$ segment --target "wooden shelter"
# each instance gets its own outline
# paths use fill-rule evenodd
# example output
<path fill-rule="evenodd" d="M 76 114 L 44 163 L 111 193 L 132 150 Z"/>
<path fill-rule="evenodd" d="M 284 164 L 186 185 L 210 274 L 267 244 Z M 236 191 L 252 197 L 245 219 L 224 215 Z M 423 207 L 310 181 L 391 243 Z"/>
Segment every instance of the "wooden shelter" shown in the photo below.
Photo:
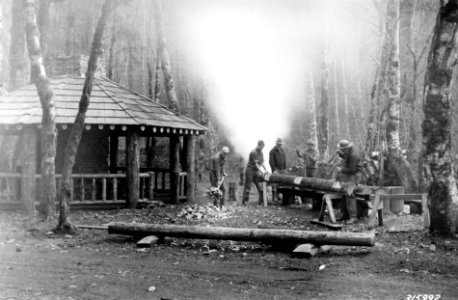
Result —
<path fill-rule="evenodd" d="M 169 202 L 175 203 L 182 199 L 192 199 L 194 191 L 195 145 L 195 137 L 206 132 L 206 128 L 193 120 L 167 108 L 163 105 L 125 88 L 114 82 L 102 77 L 96 77 L 92 90 L 91 101 L 86 116 L 85 128 L 79 148 L 73 172 L 74 193 L 71 204 L 74 206 L 92 204 L 101 205 L 112 204 L 137 203 L 139 199 L 149 199 L 165 197 Z M 0 98 L 0 133 L 21 136 L 24 143 L 19 171 L 12 174 L 0 174 L 0 189 L 3 200 L 11 202 L 11 198 L 4 195 L 6 186 L 13 186 L 24 205 L 34 201 L 35 191 L 34 182 L 26 185 L 21 178 L 27 173 L 40 173 L 40 134 L 42 110 L 35 86 L 29 85 Z M 58 137 L 56 163 L 57 185 L 60 185 L 60 173 L 63 162 L 63 154 L 69 132 L 76 116 L 85 78 L 76 76 L 65 75 L 52 78 L 50 82 L 54 92 Z M 153 167 L 142 164 L 140 151 L 145 139 L 151 137 L 161 140 L 168 146 L 167 161 L 162 167 Z M 124 158 L 120 150 L 126 150 Z M 40 176 L 36 175 L 38 181 Z"/>

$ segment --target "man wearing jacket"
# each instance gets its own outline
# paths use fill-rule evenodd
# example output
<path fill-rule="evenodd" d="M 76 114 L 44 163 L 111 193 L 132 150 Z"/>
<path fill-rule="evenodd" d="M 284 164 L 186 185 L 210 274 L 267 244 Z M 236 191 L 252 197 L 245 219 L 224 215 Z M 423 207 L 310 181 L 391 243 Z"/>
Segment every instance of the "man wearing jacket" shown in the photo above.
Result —
<path fill-rule="evenodd" d="M 354 190 L 359 183 L 361 176 L 361 169 L 360 156 L 354 147 L 352 143 L 347 140 L 341 140 L 337 146 L 337 154 L 341 157 L 342 161 L 337 176 L 337 180 L 341 182 L 347 189 L 348 194 L 345 197 L 341 204 L 342 218 L 341 216 L 340 221 L 346 221 L 350 224 L 356 222 L 357 213 L 356 208 L 356 201 L 354 193 Z"/>
<path fill-rule="evenodd" d="M 251 184 L 254 183 L 258 191 L 259 195 L 259 199 L 258 204 L 261 204 L 263 199 L 263 192 L 260 186 L 261 177 L 263 172 L 262 170 L 263 168 L 265 173 L 266 169 L 264 163 L 264 159 L 262 151 L 265 145 L 264 141 L 261 140 L 257 142 L 257 146 L 254 150 L 250 152 L 248 161 L 247 166 L 245 172 L 245 182 L 243 194 L 242 203 L 244 206 L 248 202 L 251 188 Z"/>
<path fill-rule="evenodd" d="M 229 152 L 229 147 L 224 146 L 221 150 L 211 157 L 210 166 L 210 182 L 212 187 L 219 187 L 222 193 L 222 202 L 224 205 L 225 193 L 226 191 L 224 182 L 220 183 L 222 178 L 227 175 L 225 172 L 225 167 L 226 157 Z"/>
<path fill-rule="evenodd" d="M 286 156 L 285 151 L 283 148 L 284 143 L 282 139 L 278 138 L 276 141 L 276 145 L 270 150 L 269 155 L 269 164 L 273 173 L 283 173 L 286 169 Z M 272 186 L 271 184 L 272 190 L 272 200 L 278 200 L 277 196 L 277 185 L 273 184 Z"/>

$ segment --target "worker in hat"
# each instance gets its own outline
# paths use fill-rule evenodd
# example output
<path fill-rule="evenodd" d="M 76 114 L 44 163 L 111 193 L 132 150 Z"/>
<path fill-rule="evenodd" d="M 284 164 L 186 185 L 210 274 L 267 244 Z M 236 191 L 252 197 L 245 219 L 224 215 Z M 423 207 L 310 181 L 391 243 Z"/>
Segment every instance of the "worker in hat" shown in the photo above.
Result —
<path fill-rule="evenodd" d="M 261 204 L 263 200 L 263 192 L 260 184 L 263 172 L 267 172 L 264 163 L 264 159 L 262 151 L 265 145 L 264 141 L 260 140 L 257 144 L 256 148 L 250 152 L 248 161 L 247 166 L 245 172 L 245 182 L 243 194 L 242 203 L 244 206 L 248 202 L 251 188 L 251 184 L 254 183 L 258 191 L 259 195 L 259 199 L 258 204 Z"/>
<path fill-rule="evenodd" d="M 347 223 L 353 223 L 357 221 L 356 199 L 354 193 L 355 188 L 359 184 L 362 169 L 360 156 L 353 144 L 347 140 L 341 140 L 337 145 L 337 153 L 342 160 L 336 178 L 347 190 L 347 194 L 342 202 L 341 207 L 342 217 L 341 215 L 340 221 L 347 221 Z"/>
<path fill-rule="evenodd" d="M 225 169 L 226 156 L 230 151 L 228 147 L 224 146 L 221 150 L 212 156 L 210 162 L 210 182 L 212 187 L 219 187 L 222 193 L 222 205 L 224 202 L 226 191 L 225 184 L 223 178 L 227 176 Z"/>
<path fill-rule="evenodd" d="M 273 173 L 284 173 L 286 169 L 286 154 L 284 148 L 283 149 L 284 142 L 281 138 L 277 138 L 276 143 L 276 145 L 270 150 L 269 155 L 269 164 Z M 272 199 L 274 200 L 278 200 L 277 197 L 277 187 L 275 184 L 271 185 L 272 189 Z"/>
<path fill-rule="evenodd" d="M 308 177 L 315 177 L 316 175 L 318 163 L 319 155 L 316 145 L 313 139 L 309 139 L 306 144 L 306 148 L 303 152 L 299 152 L 297 149 L 297 154 L 299 158 L 299 164 L 305 167 L 305 176 Z"/>

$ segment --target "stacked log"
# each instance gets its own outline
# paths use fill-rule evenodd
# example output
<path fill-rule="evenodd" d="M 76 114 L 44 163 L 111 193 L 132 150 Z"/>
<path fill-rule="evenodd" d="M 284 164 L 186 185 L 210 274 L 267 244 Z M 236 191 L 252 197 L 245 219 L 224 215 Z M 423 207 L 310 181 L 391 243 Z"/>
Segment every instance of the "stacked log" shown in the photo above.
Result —
<path fill-rule="evenodd" d="M 348 190 L 349 186 L 344 185 L 337 181 L 331 179 L 327 179 L 307 177 L 296 176 L 292 175 L 280 174 L 275 173 L 273 174 L 267 173 L 263 175 L 263 180 L 270 183 L 288 185 L 311 189 L 325 192 L 343 194 L 348 194 Z M 370 194 L 375 192 L 379 187 L 368 186 L 364 185 L 358 185 L 355 190 L 355 194 Z"/>

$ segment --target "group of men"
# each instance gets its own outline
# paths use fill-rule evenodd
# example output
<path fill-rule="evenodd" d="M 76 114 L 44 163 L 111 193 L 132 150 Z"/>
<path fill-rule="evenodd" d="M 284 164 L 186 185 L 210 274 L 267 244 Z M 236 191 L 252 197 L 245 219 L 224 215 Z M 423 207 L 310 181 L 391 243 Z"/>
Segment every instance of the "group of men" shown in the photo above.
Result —
<path fill-rule="evenodd" d="M 337 146 L 337 154 L 341 159 L 341 163 L 338 168 L 336 179 L 349 187 L 347 196 L 341 207 L 342 215 L 341 220 L 347 220 L 350 224 L 356 220 L 356 202 L 353 192 L 354 189 L 359 182 L 361 172 L 360 157 L 352 143 L 346 140 L 341 140 Z M 265 146 L 264 141 L 260 140 L 257 144 L 256 148 L 250 152 L 247 164 L 244 172 L 245 178 L 242 202 L 243 206 L 248 202 L 252 183 L 254 183 L 259 195 L 258 204 L 261 204 L 263 199 L 263 191 L 260 184 L 263 174 L 267 172 L 264 162 L 263 150 Z M 226 191 L 224 183 L 224 179 L 227 175 L 225 169 L 226 156 L 229 152 L 229 148 L 225 146 L 219 152 L 212 156 L 210 167 L 210 182 L 213 187 L 219 187 L 223 194 L 223 204 Z M 300 163 L 304 168 L 306 177 L 315 177 L 316 175 L 319 156 L 314 140 L 308 140 L 305 151 L 296 151 Z M 269 151 L 269 164 L 273 173 L 285 173 L 286 169 L 286 153 L 284 147 L 284 142 L 281 138 L 277 138 L 275 146 Z M 272 185 L 272 195 L 274 200 L 278 199 L 276 187 Z"/>

